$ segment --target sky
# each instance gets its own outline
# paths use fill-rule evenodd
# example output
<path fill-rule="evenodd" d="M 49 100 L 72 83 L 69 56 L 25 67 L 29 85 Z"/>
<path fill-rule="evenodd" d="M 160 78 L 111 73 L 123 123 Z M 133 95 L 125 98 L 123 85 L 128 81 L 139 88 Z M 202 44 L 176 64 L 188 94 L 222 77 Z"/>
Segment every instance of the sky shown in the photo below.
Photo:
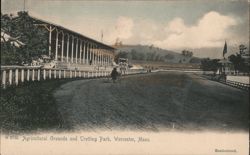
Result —
<path fill-rule="evenodd" d="M 184 49 L 190 50 L 194 52 L 194 56 L 202 57 L 221 58 L 223 49 L 226 40 L 228 47 L 228 55 L 232 54 L 238 51 L 238 44 L 244 44 L 249 47 L 249 2 L 246 0 L 196 0 L 160 0 L 156 1 L 144 0 L 139 0 L 135 1 L 129 0 L 124 1 L 122 0 L 117 1 L 113 0 L 98 0 L 90 1 L 86 0 L 1 0 L 2 13 L 11 13 L 15 14 L 17 11 L 24 10 L 24 1 L 25 1 L 25 9 L 30 15 L 58 24 L 92 38 L 101 42 L 101 35 L 103 32 L 103 42 L 112 46 L 118 38 L 124 44 L 130 44 L 153 45 L 161 48 L 180 52 Z"/>

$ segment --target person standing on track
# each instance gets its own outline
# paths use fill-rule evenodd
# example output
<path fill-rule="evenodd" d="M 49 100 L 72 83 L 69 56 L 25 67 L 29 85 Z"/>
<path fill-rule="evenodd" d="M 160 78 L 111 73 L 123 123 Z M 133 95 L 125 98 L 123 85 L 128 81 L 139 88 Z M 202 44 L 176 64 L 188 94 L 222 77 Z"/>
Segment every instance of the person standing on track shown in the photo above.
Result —
<path fill-rule="evenodd" d="M 113 81 L 114 82 L 115 82 L 119 73 L 118 73 L 116 68 L 113 68 L 112 72 L 111 73 L 111 77 Z"/>

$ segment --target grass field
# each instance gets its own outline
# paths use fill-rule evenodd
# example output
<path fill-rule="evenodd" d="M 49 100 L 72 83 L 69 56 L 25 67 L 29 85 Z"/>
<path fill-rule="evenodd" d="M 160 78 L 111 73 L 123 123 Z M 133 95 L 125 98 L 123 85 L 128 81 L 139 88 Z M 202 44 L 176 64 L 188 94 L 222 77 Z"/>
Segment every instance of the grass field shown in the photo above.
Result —
<path fill-rule="evenodd" d="M 21 131 L 22 132 L 40 130 L 55 129 L 60 129 L 61 127 L 62 121 L 60 113 L 58 111 L 58 107 L 53 96 L 52 92 L 62 84 L 66 82 L 73 81 L 71 80 L 51 80 L 49 81 L 45 81 L 25 83 L 17 87 L 10 87 L 5 90 L 1 90 L 0 105 L 0 117 L 1 127 L 3 131 L 8 132 L 17 132 Z"/>

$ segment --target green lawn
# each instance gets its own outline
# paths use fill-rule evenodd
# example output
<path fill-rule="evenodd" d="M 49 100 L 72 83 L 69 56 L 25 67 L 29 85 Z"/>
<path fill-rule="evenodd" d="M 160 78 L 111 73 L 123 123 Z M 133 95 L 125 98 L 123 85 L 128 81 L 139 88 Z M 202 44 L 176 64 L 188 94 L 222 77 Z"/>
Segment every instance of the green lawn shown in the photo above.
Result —
<path fill-rule="evenodd" d="M 61 80 L 50 80 L 46 81 L 34 82 L 25 83 L 17 87 L 10 87 L 5 90 L 1 89 L 0 106 L 0 118 L 1 126 L 2 130 L 8 132 L 21 131 L 29 131 L 53 129 L 58 129 L 63 128 L 62 123 L 62 118 L 59 112 L 52 92 L 62 84 L 73 80 L 65 79 Z"/>

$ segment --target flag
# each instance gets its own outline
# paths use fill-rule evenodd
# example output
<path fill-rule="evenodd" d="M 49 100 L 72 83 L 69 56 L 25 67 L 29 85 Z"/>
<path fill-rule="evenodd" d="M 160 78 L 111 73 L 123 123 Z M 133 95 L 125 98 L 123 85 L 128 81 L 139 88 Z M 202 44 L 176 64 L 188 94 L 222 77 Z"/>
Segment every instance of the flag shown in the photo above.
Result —
<path fill-rule="evenodd" d="M 227 52 L 227 44 L 225 40 L 225 43 L 223 51 L 223 58 L 224 56 Z"/>

